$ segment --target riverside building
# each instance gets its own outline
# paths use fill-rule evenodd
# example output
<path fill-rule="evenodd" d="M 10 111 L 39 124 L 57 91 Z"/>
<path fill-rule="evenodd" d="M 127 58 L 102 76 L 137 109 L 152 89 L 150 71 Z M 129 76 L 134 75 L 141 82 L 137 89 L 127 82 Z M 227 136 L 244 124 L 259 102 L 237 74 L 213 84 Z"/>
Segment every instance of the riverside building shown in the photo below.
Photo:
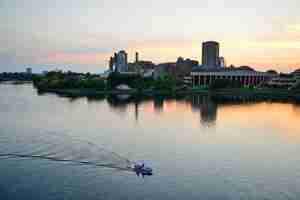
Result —
<path fill-rule="evenodd" d="M 220 67 L 219 54 L 219 43 L 214 41 L 207 41 L 209 42 L 204 42 L 202 45 L 202 66 L 208 68 L 218 68 Z"/>
<path fill-rule="evenodd" d="M 204 86 L 208 86 L 212 84 L 215 80 L 222 79 L 235 81 L 239 81 L 243 86 L 256 86 L 267 82 L 271 80 L 274 75 L 269 73 L 257 71 L 247 66 L 237 67 L 238 68 L 232 67 L 225 67 L 225 58 L 219 56 L 219 43 L 212 41 L 202 43 L 202 66 L 199 66 L 193 69 L 191 73 L 192 81 L 192 87 Z"/>
<path fill-rule="evenodd" d="M 123 50 L 120 51 L 115 53 L 114 52 L 114 56 L 110 58 L 109 63 L 109 69 L 110 71 L 123 72 L 127 72 L 128 70 L 128 57 L 127 53 Z"/>
<path fill-rule="evenodd" d="M 246 69 L 242 67 L 238 67 L 240 68 L 224 68 L 214 69 L 200 68 L 194 69 L 191 73 L 192 80 L 192 84 L 194 87 L 201 86 L 208 86 L 212 84 L 215 80 L 220 79 L 230 80 L 234 81 L 238 81 L 244 86 L 257 86 L 263 83 L 265 83 L 269 81 L 275 75 L 267 73 L 255 71 L 255 70 Z"/>

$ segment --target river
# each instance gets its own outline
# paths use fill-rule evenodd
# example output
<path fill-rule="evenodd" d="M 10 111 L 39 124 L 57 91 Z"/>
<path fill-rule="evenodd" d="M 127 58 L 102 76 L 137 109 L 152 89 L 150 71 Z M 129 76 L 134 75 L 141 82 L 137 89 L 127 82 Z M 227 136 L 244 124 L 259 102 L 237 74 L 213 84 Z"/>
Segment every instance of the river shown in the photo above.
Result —
<path fill-rule="evenodd" d="M 92 152 L 93 145 L 103 148 L 108 152 L 113 152 L 132 161 L 143 161 L 153 168 L 154 172 L 153 176 L 137 177 L 135 173 L 113 168 L 34 158 L 0 157 L 0 199 L 41 199 L 45 200 L 68 199 L 72 200 L 113 199 L 233 199 L 300 199 L 300 106 L 289 102 L 275 102 L 242 100 L 226 102 L 216 101 L 206 96 L 190 96 L 177 99 L 133 99 L 128 96 L 122 96 L 110 98 L 72 98 L 62 97 L 52 94 L 38 94 L 31 84 L 18 85 L 0 84 L 0 154 L 6 153 L 47 154 L 59 153 L 69 158 L 80 153 L 76 158 L 92 159 L 85 152 Z M 120 162 L 106 154 L 103 158 L 103 162 Z"/>

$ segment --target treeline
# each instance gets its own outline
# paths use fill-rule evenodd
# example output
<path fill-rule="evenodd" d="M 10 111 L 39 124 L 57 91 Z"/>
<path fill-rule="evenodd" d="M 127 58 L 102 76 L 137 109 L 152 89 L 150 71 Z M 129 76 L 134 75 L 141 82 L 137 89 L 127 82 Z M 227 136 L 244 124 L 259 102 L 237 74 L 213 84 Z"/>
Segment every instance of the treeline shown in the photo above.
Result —
<path fill-rule="evenodd" d="M 33 82 L 35 86 L 41 89 L 75 89 L 86 88 L 86 89 L 90 88 L 102 90 L 106 88 L 105 82 L 97 76 L 95 75 L 87 74 L 75 73 L 69 72 L 65 73 L 58 71 L 52 71 L 42 76 L 36 76 L 33 78 Z"/>
<path fill-rule="evenodd" d="M 25 73 L 11 72 L 2 72 L 4 73 L 0 73 L 0 81 L 31 81 L 33 76 L 33 75 Z"/>
<path fill-rule="evenodd" d="M 85 89 L 108 90 L 113 90 L 118 86 L 124 84 L 129 86 L 130 88 L 138 90 L 145 90 L 149 89 L 158 90 L 163 90 L 170 91 L 175 90 L 178 86 L 182 85 L 182 83 L 169 76 L 167 76 L 157 79 L 153 79 L 152 77 L 146 78 L 136 74 L 123 74 L 116 72 L 111 73 L 106 80 L 97 75 L 87 74 L 81 74 L 57 72 L 54 72 L 49 72 L 45 75 L 41 76 L 34 76 L 33 81 L 35 86 L 40 89 Z"/>
<path fill-rule="evenodd" d="M 174 78 L 170 76 L 166 76 L 155 79 L 151 77 L 146 78 L 139 75 L 135 75 L 121 74 L 116 72 L 112 72 L 109 76 L 107 80 L 107 84 L 110 89 L 114 88 L 119 85 L 121 84 L 125 84 L 134 89 L 141 90 L 151 89 L 158 90 L 174 90 L 179 86 L 183 84 Z"/>

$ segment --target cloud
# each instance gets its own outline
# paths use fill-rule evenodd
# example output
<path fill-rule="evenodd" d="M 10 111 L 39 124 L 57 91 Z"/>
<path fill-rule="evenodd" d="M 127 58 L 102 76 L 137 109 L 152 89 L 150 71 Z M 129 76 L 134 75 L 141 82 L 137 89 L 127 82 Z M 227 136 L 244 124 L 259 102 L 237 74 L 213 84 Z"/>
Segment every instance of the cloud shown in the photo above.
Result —
<path fill-rule="evenodd" d="M 108 60 L 110 53 L 104 53 L 90 52 L 86 52 L 82 51 L 84 52 L 53 52 L 48 54 L 46 58 L 41 59 L 40 62 L 47 63 L 61 63 L 87 64 L 104 64 L 106 60 Z"/>
<path fill-rule="evenodd" d="M 244 41 L 240 43 L 244 48 L 251 48 L 256 49 L 260 48 L 271 49 L 300 49 L 300 40 L 298 41 Z"/>

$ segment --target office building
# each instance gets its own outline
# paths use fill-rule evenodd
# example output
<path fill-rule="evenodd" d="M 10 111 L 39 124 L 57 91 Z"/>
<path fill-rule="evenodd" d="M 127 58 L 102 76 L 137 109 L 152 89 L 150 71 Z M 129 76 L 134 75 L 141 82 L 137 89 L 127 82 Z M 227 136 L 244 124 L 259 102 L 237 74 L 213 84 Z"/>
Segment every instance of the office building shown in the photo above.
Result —
<path fill-rule="evenodd" d="M 114 63 L 114 57 L 110 57 L 109 64 L 109 71 L 113 72 L 111 71 L 113 71 Z"/>
<path fill-rule="evenodd" d="M 220 65 L 219 60 L 219 43 L 214 41 L 207 41 L 209 42 L 204 42 L 202 45 L 202 67 L 207 68 L 219 68 Z"/>
<path fill-rule="evenodd" d="M 254 70 L 250 68 L 240 67 L 236 67 L 238 68 L 221 68 L 217 69 L 201 68 L 194 69 L 191 73 L 192 79 L 192 84 L 194 87 L 203 86 L 209 86 L 217 80 L 220 79 L 235 81 L 237 81 L 241 83 L 241 85 L 246 86 L 257 86 L 266 83 L 272 79 L 276 75 L 264 72 L 259 72 Z"/>
<path fill-rule="evenodd" d="M 32 73 L 32 68 L 26 68 L 26 73 L 31 75 Z"/>
<path fill-rule="evenodd" d="M 226 67 L 226 65 L 225 58 L 223 57 L 219 57 L 219 66 L 222 68 Z"/>
<path fill-rule="evenodd" d="M 127 72 L 128 70 L 128 66 L 127 53 L 123 50 L 120 51 L 115 53 L 114 52 L 114 56 L 110 58 L 109 64 L 109 68 L 111 71 L 122 72 Z"/>
<path fill-rule="evenodd" d="M 139 55 L 137 51 L 135 54 L 135 63 L 138 63 L 139 61 Z"/>

